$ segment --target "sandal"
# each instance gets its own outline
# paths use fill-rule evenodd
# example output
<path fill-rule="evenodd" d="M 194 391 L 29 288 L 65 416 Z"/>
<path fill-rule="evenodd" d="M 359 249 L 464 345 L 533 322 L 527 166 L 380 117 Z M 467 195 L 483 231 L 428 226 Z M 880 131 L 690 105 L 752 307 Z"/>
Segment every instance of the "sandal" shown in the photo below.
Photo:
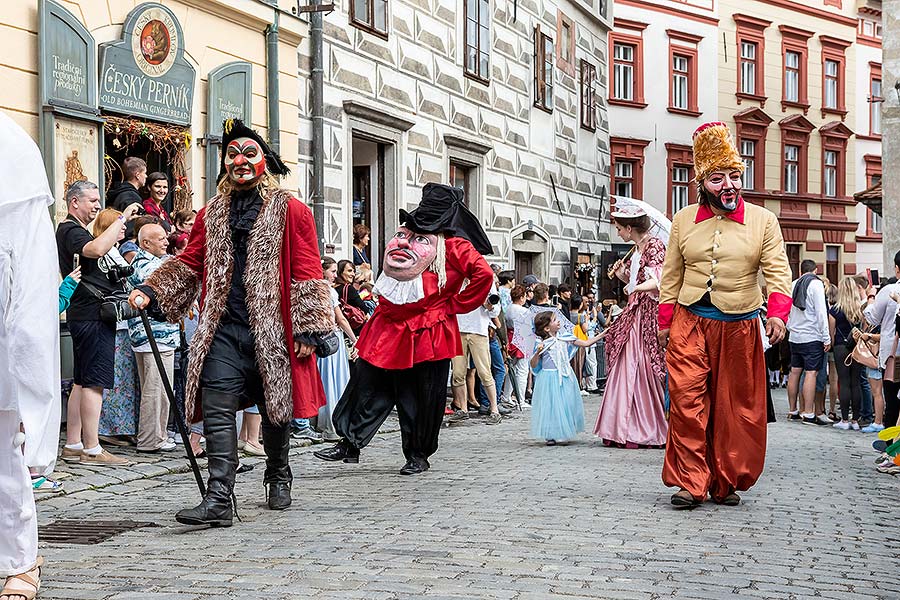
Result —
<path fill-rule="evenodd" d="M 27 572 L 20 574 L 11 576 L 7 578 L 7 583 L 11 580 L 18 580 L 34 588 L 33 590 L 12 588 L 5 584 L 3 589 L 0 592 L 0 596 L 15 597 L 20 597 L 26 600 L 34 600 L 41 587 L 41 576 L 44 559 L 42 556 L 38 556 L 35 566 Z M 31 576 L 31 573 L 37 570 L 37 577 Z"/>
<path fill-rule="evenodd" d="M 831 420 L 835 422 L 841 421 L 840 420 L 838 416 L 837 416 L 835 412 L 829 412 L 827 416 Z"/>
<path fill-rule="evenodd" d="M 61 493 L 63 490 L 63 485 L 59 482 L 49 479 L 44 476 L 41 476 L 36 478 L 32 478 L 33 491 L 37 493 Z"/>

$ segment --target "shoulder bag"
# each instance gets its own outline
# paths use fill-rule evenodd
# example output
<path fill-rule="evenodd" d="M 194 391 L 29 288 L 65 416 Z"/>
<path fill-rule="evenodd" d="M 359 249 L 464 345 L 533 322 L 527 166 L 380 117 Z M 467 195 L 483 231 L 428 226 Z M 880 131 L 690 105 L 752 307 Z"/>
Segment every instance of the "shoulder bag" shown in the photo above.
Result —
<path fill-rule="evenodd" d="M 349 305 L 347 300 L 348 294 L 349 284 L 345 284 L 341 299 L 341 310 L 345 317 L 348 321 L 352 329 L 356 330 L 361 328 L 365 324 L 367 319 L 366 315 L 363 311 L 356 307 Z"/>
<path fill-rule="evenodd" d="M 845 366 L 850 366 L 853 360 L 863 366 L 870 368 L 878 368 L 879 364 L 879 342 L 870 341 L 866 341 L 861 338 L 855 344 L 851 352 L 845 360 Z"/>

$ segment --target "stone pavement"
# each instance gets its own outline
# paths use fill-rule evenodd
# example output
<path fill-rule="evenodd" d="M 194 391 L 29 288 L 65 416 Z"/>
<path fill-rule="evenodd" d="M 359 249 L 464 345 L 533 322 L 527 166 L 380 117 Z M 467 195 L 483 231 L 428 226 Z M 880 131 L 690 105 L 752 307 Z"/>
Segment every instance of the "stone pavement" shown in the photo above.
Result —
<path fill-rule="evenodd" d="M 136 519 L 161 526 L 128 532 L 96 545 L 41 545 L 47 560 L 42 599 L 178 600 L 241 598 L 279 600 L 291 598 L 392 600 L 415 599 L 577 600 L 586 598 L 781 599 L 829 598 L 844 600 L 899 599 L 897 524 L 900 479 L 875 472 L 869 435 L 783 422 L 770 425 L 768 465 L 761 481 L 736 509 L 707 504 L 689 513 L 671 510 L 668 490 L 660 482 L 662 450 L 609 450 L 587 433 L 569 446 L 546 447 L 527 438 L 528 413 L 493 427 L 477 420 L 445 429 L 430 472 L 407 479 L 396 472 L 403 463 L 398 433 L 382 434 L 363 452 L 359 466 L 320 462 L 306 448 L 294 451 L 294 507 L 278 514 L 263 509 L 262 466 L 240 476 L 237 491 L 243 522 L 229 529 L 197 531 L 174 522 L 173 512 L 199 499 L 191 475 L 146 467 L 149 477 L 74 491 L 81 476 L 65 481 L 69 494 L 41 501 L 39 507 L 42 525 L 57 519 Z M 590 396 L 585 404 L 589 427 L 596 416 L 599 398 Z M 97 473 L 98 477 L 127 479 L 116 470 Z M 782 416 L 786 405 L 783 391 L 775 401 Z"/>

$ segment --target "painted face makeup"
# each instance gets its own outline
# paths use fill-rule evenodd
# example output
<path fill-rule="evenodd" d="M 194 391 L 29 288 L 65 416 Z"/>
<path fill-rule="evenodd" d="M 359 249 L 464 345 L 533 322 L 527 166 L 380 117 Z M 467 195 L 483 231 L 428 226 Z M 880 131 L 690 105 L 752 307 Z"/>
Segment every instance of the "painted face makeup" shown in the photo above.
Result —
<path fill-rule="evenodd" d="M 399 281 L 410 281 L 414 279 L 427 269 L 434 261 L 437 251 L 437 236 L 432 234 L 422 234 L 413 232 L 405 227 L 400 227 L 394 237 L 388 242 L 385 252 L 384 273 L 389 276 Z"/>
<path fill-rule="evenodd" d="M 265 171 L 266 161 L 261 146 L 251 138 L 241 137 L 230 142 L 225 151 L 224 163 L 226 171 L 233 182 L 242 186 L 255 184 Z"/>
<path fill-rule="evenodd" d="M 740 171 L 716 171 L 711 174 L 702 182 L 701 191 L 705 199 L 715 208 L 728 212 L 735 211 L 741 197 L 742 183 L 742 175 Z"/>

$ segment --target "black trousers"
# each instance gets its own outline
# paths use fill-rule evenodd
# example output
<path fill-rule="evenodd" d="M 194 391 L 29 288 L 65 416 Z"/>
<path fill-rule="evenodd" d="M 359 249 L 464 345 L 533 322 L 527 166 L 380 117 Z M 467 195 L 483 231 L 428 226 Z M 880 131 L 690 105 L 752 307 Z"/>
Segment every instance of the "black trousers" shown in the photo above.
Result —
<path fill-rule="evenodd" d="M 897 425 L 898 417 L 900 414 L 900 399 L 898 399 L 898 393 L 900 393 L 900 382 L 894 382 L 883 379 L 883 390 L 885 405 L 883 422 L 886 427 L 891 427 Z"/>
<path fill-rule="evenodd" d="M 361 359 L 357 359 L 354 371 L 347 387 L 335 409 L 333 423 L 338 434 L 359 450 L 367 446 L 396 405 L 401 431 L 403 452 L 406 458 L 427 458 L 436 452 L 446 403 L 447 384 L 450 366 L 450 359 L 420 363 L 409 369 L 393 370 L 379 368 Z"/>
<path fill-rule="evenodd" d="M 204 363 L 200 379 L 200 388 L 238 396 L 240 408 L 246 408 L 255 405 L 259 408 L 263 440 L 267 456 L 266 481 L 291 480 L 291 475 L 286 456 L 289 449 L 290 438 L 289 433 L 290 422 L 280 425 L 271 423 L 266 410 L 263 382 L 256 363 L 255 344 L 252 333 L 245 325 L 225 320 L 219 325 Z M 235 415 L 231 414 L 230 418 L 234 421 Z"/>

